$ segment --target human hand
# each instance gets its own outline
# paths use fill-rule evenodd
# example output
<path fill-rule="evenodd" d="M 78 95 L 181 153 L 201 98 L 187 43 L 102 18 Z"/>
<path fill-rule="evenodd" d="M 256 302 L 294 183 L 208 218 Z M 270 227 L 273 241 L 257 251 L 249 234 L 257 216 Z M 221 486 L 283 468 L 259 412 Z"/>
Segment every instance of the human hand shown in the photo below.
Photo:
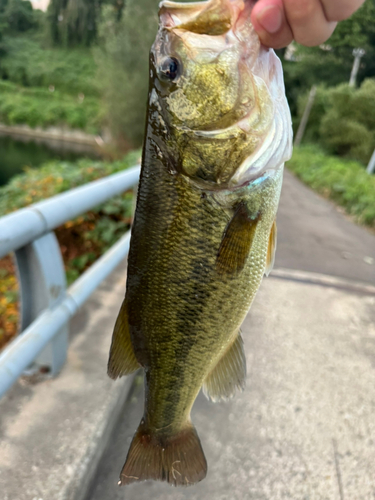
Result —
<path fill-rule="evenodd" d="M 325 42 L 332 34 L 336 26 L 337 22 L 348 18 L 363 4 L 364 0 L 258 0 L 254 6 L 251 15 L 251 21 L 263 44 L 273 48 L 281 48 L 286 46 L 294 40 L 298 43 L 307 46 L 319 45 Z"/>

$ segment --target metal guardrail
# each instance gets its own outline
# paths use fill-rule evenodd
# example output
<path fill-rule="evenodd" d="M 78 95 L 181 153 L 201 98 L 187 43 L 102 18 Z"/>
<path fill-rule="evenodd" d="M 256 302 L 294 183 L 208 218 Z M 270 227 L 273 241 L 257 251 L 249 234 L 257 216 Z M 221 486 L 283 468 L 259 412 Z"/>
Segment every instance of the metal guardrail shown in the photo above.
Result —
<path fill-rule="evenodd" d="M 90 267 L 72 286 L 67 289 L 63 263 L 56 237 L 53 231 L 55 228 L 135 186 L 138 181 L 140 168 L 137 166 L 122 172 L 69 191 L 0 218 L 0 258 L 14 250 L 20 287 L 21 318 L 19 335 L 0 355 L 0 397 L 5 394 L 18 378 L 31 364 L 34 368 L 47 367 L 52 376 L 57 374 L 65 363 L 68 345 L 68 322 L 100 284 L 116 267 L 127 254 L 129 249 L 130 231 L 126 234 L 107 252 Z"/>

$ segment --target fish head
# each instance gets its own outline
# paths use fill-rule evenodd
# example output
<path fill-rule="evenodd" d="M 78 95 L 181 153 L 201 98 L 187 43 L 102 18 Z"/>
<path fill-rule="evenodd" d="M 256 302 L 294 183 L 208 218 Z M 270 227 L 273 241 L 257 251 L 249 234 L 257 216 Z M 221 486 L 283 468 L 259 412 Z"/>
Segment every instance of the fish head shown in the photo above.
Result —
<path fill-rule="evenodd" d="M 291 118 L 285 95 L 281 64 L 274 52 L 262 45 L 250 22 L 252 2 L 243 0 L 211 0 L 203 2 L 179 3 L 166 0 L 160 4 L 160 22 L 158 34 L 151 51 L 151 88 L 149 105 L 150 119 L 159 154 L 166 158 L 171 170 L 185 175 L 200 185 L 210 185 L 213 189 L 241 185 L 262 174 L 265 170 L 279 167 L 291 155 Z"/>

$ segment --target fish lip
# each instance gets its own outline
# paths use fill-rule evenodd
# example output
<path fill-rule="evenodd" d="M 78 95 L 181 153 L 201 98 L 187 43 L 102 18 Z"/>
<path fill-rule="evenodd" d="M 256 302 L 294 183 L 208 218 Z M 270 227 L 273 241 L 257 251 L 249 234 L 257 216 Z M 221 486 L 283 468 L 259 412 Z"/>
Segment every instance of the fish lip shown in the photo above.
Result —
<path fill-rule="evenodd" d="M 247 0 L 202 0 L 186 2 L 173 1 L 169 0 L 162 0 L 159 5 L 159 14 L 160 26 L 168 30 L 179 29 L 179 25 L 184 29 L 185 24 L 195 20 L 201 14 L 211 8 L 219 8 L 225 6 L 226 10 L 230 12 L 230 26 L 228 26 L 228 31 L 232 29 L 237 23 L 239 18 Z M 178 17 L 178 13 L 172 10 L 179 11 L 180 9 L 180 13 L 188 15 L 182 19 Z"/>

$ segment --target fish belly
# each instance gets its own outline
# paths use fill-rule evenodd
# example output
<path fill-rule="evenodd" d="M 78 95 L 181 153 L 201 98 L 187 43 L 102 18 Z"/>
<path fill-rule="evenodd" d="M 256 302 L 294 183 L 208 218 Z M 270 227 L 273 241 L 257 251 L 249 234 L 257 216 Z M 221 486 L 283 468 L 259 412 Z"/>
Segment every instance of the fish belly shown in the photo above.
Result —
<path fill-rule="evenodd" d="M 241 272 L 222 274 L 217 271 L 218 252 L 231 215 L 227 208 L 215 200 L 215 194 L 195 186 L 183 176 L 170 174 L 162 163 L 144 164 L 140 183 L 137 210 L 134 224 L 128 270 L 127 296 L 130 332 L 136 358 L 146 371 L 146 414 L 150 425 L 160 428 L 183 425 L 189 417 L 191 407 L 205 379 L 236 336 L 263 277 L 267 254 L 269 234 L 275 215 L 278 199 L 278 181 L 274 182 L 269 189 L 268 201 L 263 192 L 255 196 L 250 192 L 241 193 L 242 199 L 254 213 L 261 210 L 262 214 L 249 255 Z"/>

